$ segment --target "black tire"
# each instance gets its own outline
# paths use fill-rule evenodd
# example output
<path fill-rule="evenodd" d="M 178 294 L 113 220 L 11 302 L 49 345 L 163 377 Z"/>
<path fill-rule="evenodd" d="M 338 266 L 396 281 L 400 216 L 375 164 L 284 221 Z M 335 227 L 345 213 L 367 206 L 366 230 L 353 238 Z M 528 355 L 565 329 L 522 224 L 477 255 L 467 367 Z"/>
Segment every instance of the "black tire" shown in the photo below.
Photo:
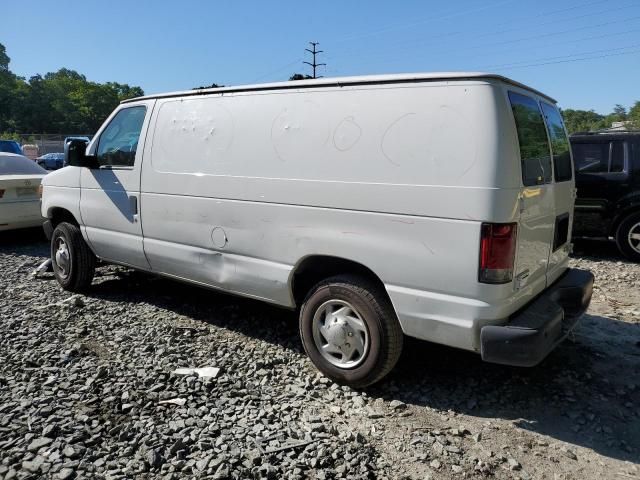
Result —
<path fill-rule="evenodd" d="M 305 350 L 314 365 L 325 375 L 337 383 L 355 388 L 363 388 L 378 382 L 390 372 L 396 364 L 401 354 L 403 345 L 403 332 L 385 291 L 374 283 L 363 277 L 348 275 L 341 275 L 326 279 L 311 289 L 301 308 L 299 322 L 301 339 Z M 314 317 L 320 308 L 329 301 L 346 302 L 355 308 L 366 327 L 368 335 L 368 349 L 361 357 L 360 363 L 352 368 L 336 366 L 323 357 L 314 339 L 313 330 Z"/>
<path fill-rule="evenodd" d="M 640 212 L 633 213 L 624 218 L 617 228 L 615 237 L 617 246 L 621 253 L 630 260 L 637 262 L 640 262 L 640 252 L 634 249 L 629 238 L 629 234 L 633 230 L 634 233 L 640 233 Z M 632 241 L 636 248 L 640 248 L 640 241 Z"/>
<path fill-rule="evenodd" d="M 51 241 L 51 256 L 54 275 L 59 284 L 66 290 L 74 292 L 78 292 L 86 290 L 91 284 L 95 270 L 96 258 L 85 241 L 78 227 L 70 223 L 62 222 L 57 225 L 52 234 Z M 57 253 L 61 247 L 62 241 L 68 253 L 66 257 L 64 255 L 56 257 Z M 65 258 L 69 258 L 67 263 L 65 263 Z"/>

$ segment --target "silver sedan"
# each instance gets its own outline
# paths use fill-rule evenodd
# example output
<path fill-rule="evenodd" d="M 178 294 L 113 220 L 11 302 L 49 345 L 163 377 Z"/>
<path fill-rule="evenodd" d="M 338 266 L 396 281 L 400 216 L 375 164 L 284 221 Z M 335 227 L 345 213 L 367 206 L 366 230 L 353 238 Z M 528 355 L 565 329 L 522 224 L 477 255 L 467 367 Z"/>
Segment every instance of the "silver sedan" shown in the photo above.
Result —
<path fill-rule="evenodd" d="M 42 179 L 48 172 L 33 161 L 21 155 L 0 152 L 0 231 L 39 226 L 44 222 L 40 212 L 40 202 L 39 189 Z"/>

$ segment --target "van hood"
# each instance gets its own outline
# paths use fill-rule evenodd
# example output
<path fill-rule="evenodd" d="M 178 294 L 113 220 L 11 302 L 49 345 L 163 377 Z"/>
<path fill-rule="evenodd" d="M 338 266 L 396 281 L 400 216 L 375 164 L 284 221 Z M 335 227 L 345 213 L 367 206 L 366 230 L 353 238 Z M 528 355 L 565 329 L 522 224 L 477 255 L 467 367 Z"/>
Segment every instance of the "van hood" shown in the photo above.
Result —
<path fill-rule="evenodd" d="M 72 188 L 78 188 L 80 185 L 80 179 L 81 167 L 67 166 L 50 173 L 43 178 L 42 185 L 46 187 L 47 186 L 67 187 Z"/>

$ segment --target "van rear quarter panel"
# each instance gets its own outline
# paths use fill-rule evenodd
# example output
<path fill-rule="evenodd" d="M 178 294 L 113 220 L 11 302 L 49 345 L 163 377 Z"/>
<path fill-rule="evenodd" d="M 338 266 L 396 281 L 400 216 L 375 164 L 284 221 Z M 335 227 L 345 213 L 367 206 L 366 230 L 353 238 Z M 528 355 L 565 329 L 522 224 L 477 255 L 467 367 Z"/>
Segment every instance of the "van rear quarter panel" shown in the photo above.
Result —
<path fill-rule="evenodd" d="M 355 260 L 374 271 L 386 286 L 406 334 L 469 349 L 477 348 L 478 328 L 513 311 L 522 300 L 508 286 L 490 286 L 477 283 L 479 236 L 481 221 L 507 222 L 516 220 L 520 173 L 514 154 L 512 121 L 504 104 L 502 84 L 485 79 L 400 85 L 376 85 L 208 95 L 157 100 L 145 149 L 141 186 L 141 214 L 146 253 L 153 270 L 293 307 L 290 282 L 295 265 L 310 255 L 328 255 Z"/>

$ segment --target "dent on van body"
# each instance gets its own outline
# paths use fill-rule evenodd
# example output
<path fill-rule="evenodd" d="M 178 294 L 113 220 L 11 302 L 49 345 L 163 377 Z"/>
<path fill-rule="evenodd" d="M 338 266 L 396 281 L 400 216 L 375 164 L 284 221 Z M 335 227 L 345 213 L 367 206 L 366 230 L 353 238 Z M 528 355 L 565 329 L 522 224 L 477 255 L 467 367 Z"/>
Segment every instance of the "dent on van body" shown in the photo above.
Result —
<path fill-rule="evenodd" d="M 299 260 L 310 255 L 326 255 L 349 259 L 370 267 L 386 287 L 406 334 L 470 349 L 474 348 L 474 320 L 480 315 L 502 319 L 508 315 L 504 299 L 512 296 L 510 286 L 487 288 L 476 281 L 479 222 L 405 216 L 203 198 L 170 197 L 160 194 L 143 194 L 144 212 L 152 217 L 161 216 L 164 221 L 145 224 L 145 251 L 154 270 L 183 278 L 189 278 L 214 287 L 263 299 L 285 306 L 294 306 L 289 285 L 292 271 Z M 216 247 L 211 240 L 213 222 L 223 227 L 227 241 L 223 248 Z M 454 257 L 450 252 L 453 243 L 457 246 Z M 171 235 L 172 241 L 158 240 Z"/>

